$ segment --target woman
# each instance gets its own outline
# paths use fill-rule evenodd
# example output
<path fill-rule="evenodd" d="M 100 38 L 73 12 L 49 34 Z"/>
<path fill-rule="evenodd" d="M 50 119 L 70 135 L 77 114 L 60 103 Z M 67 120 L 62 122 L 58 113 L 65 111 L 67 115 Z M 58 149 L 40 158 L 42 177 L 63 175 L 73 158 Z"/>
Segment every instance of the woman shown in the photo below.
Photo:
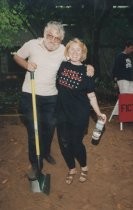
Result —
<path fill-rule="evenodd" d="M 86 59 L 87 53 L 87 49 L 84 43 L 76 38 L 70 41 L 69 41 L 66 47 L 65 51 L 65 55 L 68 61 L 62 62 L 58 72 L 57 79 L 58 96 L 57 105 L 57 133 L 61 152 L 66 163 L 69 169 L 69 171 L 66 177 L 66 183 L 71 184 L 77 171 L 75 161 L 76 160 L 79 162 L 81 170 L 79 180 L 81 182 L 85 182 L 87 178 L 87 172 L 88 170 L 86 158 L 86 150 L 83 141 L 84 136 L 86 127 L 88 123 L 90 112 L 90 103 L 97 115 L 98 116 L 102 117 L 105 122 L 106 120 L 106 116 L 100 112 L 100 111 L 94 91 L 94 85 L 93 78 L 88 76 L 87 73 L 86 66 L 81 63 Z"/>

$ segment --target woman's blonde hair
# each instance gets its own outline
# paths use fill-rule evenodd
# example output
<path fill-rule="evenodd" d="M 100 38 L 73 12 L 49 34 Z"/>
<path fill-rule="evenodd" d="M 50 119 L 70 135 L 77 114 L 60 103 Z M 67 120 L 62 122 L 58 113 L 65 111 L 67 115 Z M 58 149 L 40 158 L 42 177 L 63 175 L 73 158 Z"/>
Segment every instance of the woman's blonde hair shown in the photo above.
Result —
<path fill-rule="evenodd" d="M 81 62 L 85 60 L 87 56 L 87 52 L 88 52 L 86 45 L 79 39 L 77 38 L 75 38 L 71 40 L 67 43 L 65 50 L 65 52 L 64 53 L 66 58 L 69 58 L 69 52 L 68 52 L 71 45 L 74 43 L 78 44 L 81 48 L 82 50 L 82 55 L 80 60 Z"/>

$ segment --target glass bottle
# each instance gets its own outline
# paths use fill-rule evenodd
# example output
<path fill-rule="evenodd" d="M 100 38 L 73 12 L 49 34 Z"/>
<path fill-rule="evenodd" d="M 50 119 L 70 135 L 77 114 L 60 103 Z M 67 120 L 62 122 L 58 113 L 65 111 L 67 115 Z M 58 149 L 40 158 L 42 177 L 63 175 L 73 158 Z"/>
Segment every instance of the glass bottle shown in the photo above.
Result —
<path fill-rule="evenodd" d="M 91 142 L 92 142 L 93 145 L 95 145 L 99 144 L 100 139 L 105 129 L 104 130 L 105 126 L 105 123 L 103 119 L 101 118 L 100 117 L 97 121 L 96 125 L 93 131 L 92 138 Z"/>

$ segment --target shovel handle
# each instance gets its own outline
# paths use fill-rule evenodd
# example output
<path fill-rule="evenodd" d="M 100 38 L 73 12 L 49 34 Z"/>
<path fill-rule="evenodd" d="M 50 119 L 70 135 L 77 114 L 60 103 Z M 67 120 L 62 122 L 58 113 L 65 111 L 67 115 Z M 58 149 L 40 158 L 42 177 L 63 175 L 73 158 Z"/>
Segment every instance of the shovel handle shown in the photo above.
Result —
<path fill-rule="evenodd" d="M 35 87 L 34 72 L 30 72 L 31 84 L 32 98 L 33 115 L 34 125 L 35 138 L 36 152 L 37 157 L 39 158 L 40 154 L 39 138 L 38 129 L 37 113 L 36 101 L 35 88 Z"/>

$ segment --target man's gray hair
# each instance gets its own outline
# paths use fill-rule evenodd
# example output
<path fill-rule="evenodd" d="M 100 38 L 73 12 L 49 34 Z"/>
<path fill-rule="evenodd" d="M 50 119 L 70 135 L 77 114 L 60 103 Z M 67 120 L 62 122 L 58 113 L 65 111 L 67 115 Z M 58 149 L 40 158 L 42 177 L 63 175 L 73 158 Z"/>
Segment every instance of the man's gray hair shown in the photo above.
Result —
<path fill-rule="evenodd" d="M 44 29 L 44 35 L 52 28 L 53 28 L 58 31 L 58 32 L 60 36 L 61 42 L 63 40 L 65 35 L 65 31 L 62 23 L 60 22 L 54 21 L 50 21 L 50 23 L 49 21 Z"/>

